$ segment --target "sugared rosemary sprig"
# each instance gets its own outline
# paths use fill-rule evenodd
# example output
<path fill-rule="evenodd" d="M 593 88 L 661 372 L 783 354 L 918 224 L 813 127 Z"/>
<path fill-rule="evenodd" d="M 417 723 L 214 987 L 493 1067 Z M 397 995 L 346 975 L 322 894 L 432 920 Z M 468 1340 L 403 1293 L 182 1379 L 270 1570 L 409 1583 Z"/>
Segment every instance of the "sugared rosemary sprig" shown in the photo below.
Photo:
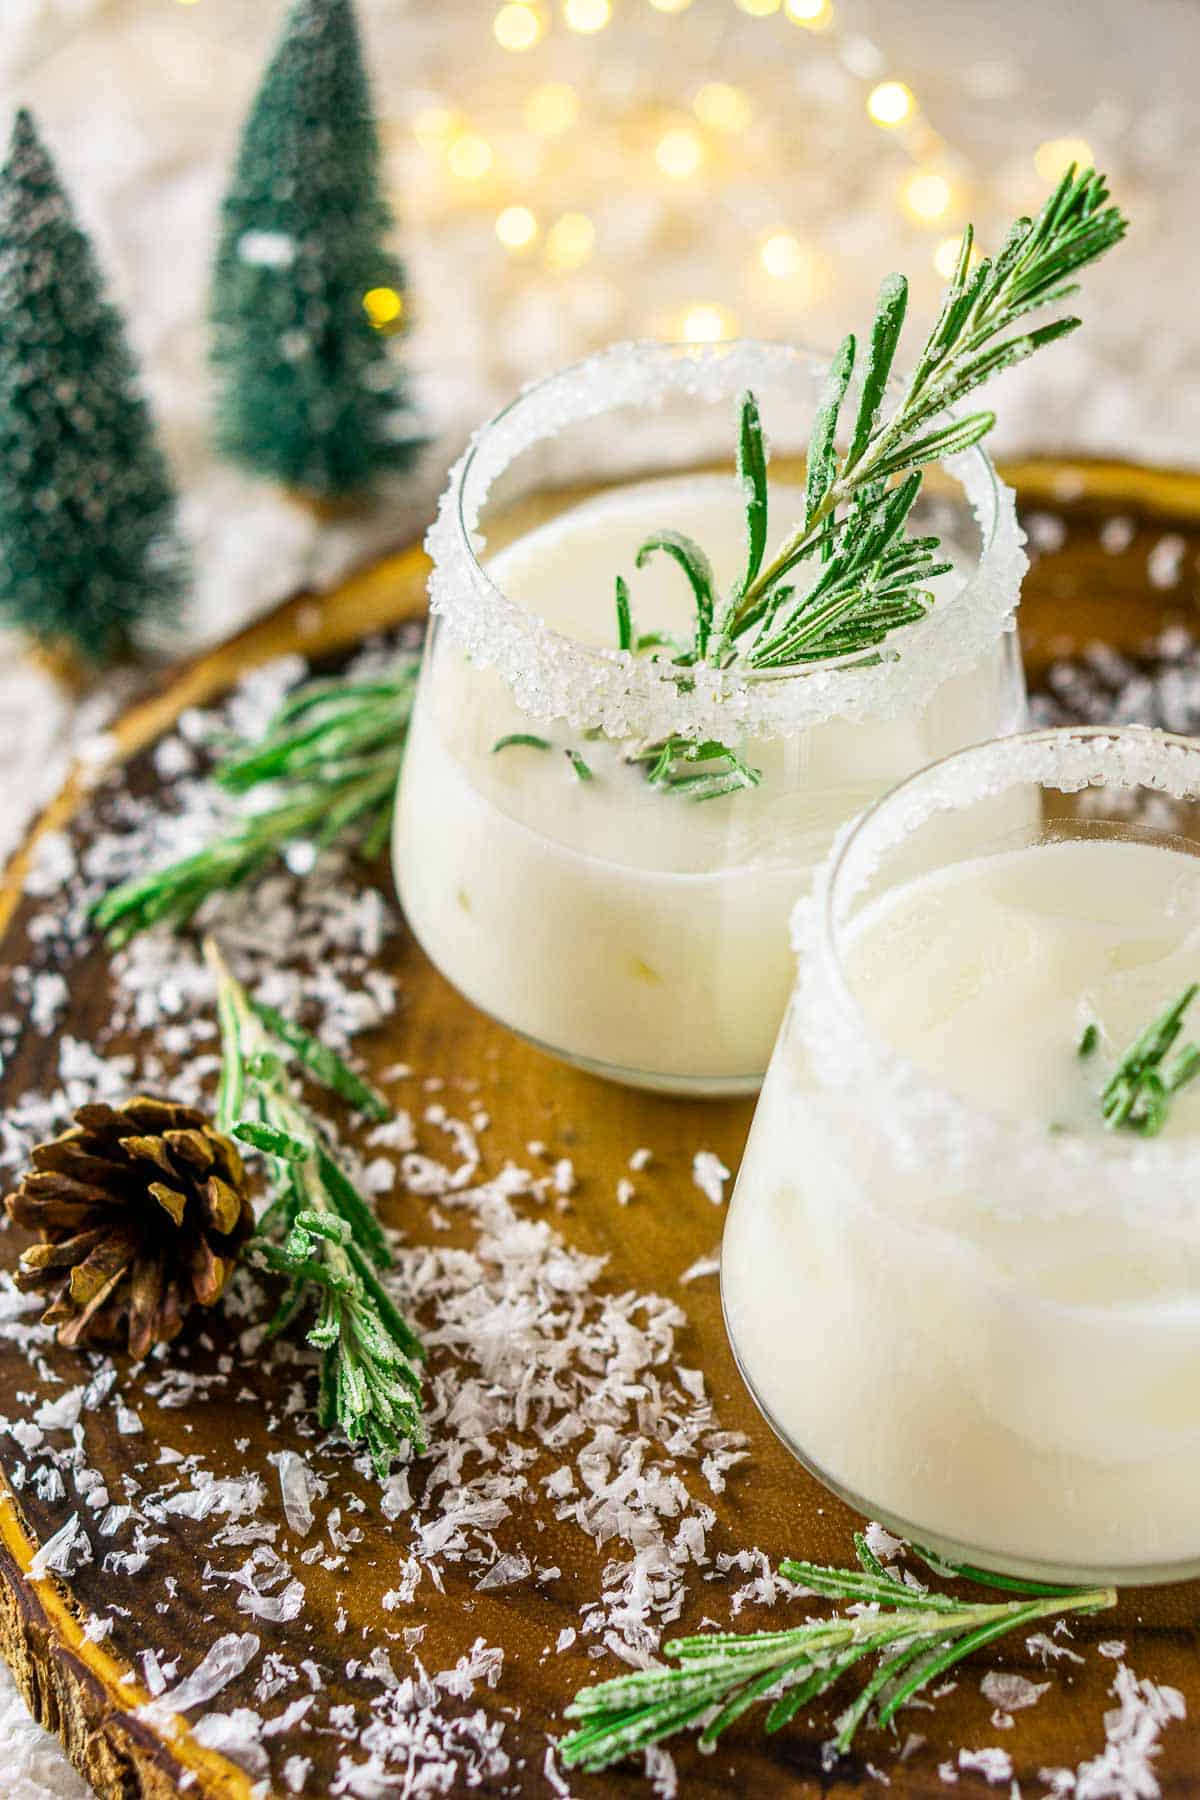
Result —
<path fill-rule="evenodd" d="M 272 1199 L 249 1249 L 253 1259 L 286 1279 L 286 1292 L 268 1330 L 277 1335 L 314 1299 L 319 1309 L 306 1340 L 322 1352 L 318 1416 L 323 1429 L 340 1428 L 351 1444 L 366 1444 L 381 1480 L 405 1439 L 422 1449 L 420 1342 L 383 1288 L 378 1274 L 392 1264 L 391 1252 L 371 1206 L 350 1178 L 327 1131 L 300 1094 L 286 1066 L 289 1053 L 319 1082 L 371 1117 L 385 1119 L 390 1111 L 382 1097 L 325 1044 L 250 997 L 231 972 L 212 938 L 203 947 L 216 981 L 222 1045 L 222 1068 L 217 1109 L 218 1127 L 264 1154 L 270 1174 Z"/>
<path fill-rule="evenodd" d="M 710 1633 L 678 1640 L 663 1647 L 678 1666 L 640 1671 L 580 1690 L 565 1713 L 581 1725 L 558 1745 L 563 1764 L 593 1773 L 699 1723 L 701 1748 L 710 1748 L 728 1726 L 756 1703 L 771 1700 L 764 1730 L 774 1733 L 863 1660 L 876 1654 L 880 1661 L 837 1720 L 833 1748 L 844 1753 L 871 1712 L 877 1727 L 885 1727 L 908 1700 L 975 1650 L 1042 1618 L 1096 1612 L 1116 1605 L 1116 1590 L 1056 1587 L 1002 1578 L 996 1584 L 1023 1597 L 1003 1602 L 965 1601 L 901 1581 L 879 1562 L 860 1533 L 855 1537 L 859 1569 L 834 1569 L 799 1561 L 783 1561 L 780 1574 L 810 1592 L 853 1603 L 854 1610 L 776 1632 Z M 961 1569 L 952 1573 L 986 1584 L 992 1579 L 981 1571 Z"/>
<path fill-rule="evenodd" d="M 1105 1126 L 1110 1130 L 1125 1129 L 1147 1136 L 1157 1135 L 1165 1125 L 1173 1095 L 1200 1073 L 1200 1050 L 1194 1042 L 1183 1046 L 1168 1068 L 1164 1062 L 1183 1029 L 1184 1017 L 1200 989 L 1195 982 L 1142 1031 L 1125 1052 L 1100 1095 Z"/>
<path fill-rule="evenodd" d="M 757 402 L 751 393 L 741 403 L 737 465 L 746 508 L 747 557 L 744 573 L 724 600 L 716 594 L 710 562 L 696 541 L 676 531 L 657 531 L 642 544 L 635 560 L 640 569 L 652 555 L 667 554 L 678 563 L 692 588 L 695 622 L 691 643 L 672 658 L 678 666 L 739 664 L 750 670 L 792 668 L 835 657 L 866 657 L 897 629 L 922 617 L 933 601 L 928 584 L 952 565 L 936 560 L 937 538 L 907 538 L 906 526 L 928 465 L 976 444 L 996 421 L 989 411 L 947 421 L 942 416 L 990 376 L 1021 361 L 1080 325 L 1068 316 L 1031 330 L 1011 330 L 1031 312 L 1075 293 L 1072 277 L 1121 239 L 1127 227 L 1100 174 L 1070 168 L 1036 219 L 1017 219 L 995 258 L 974 262 L 973 232 L 968 226 L 935 324 L 891 415 L 880 416 L 907 309 L 907 281 L 893 274 L 881 286 L 851 422 L 838 447 L 843 408 L 858 358 L 855 337 L 847 335 L 833 361 L 809 441 L 804 515 L 767 561 L 767 461 Z M 628 586 L 617 578 L 618 645 L 637 652 Z M 825 566 L 806 590 L 785 579 L 814 556 Z"/>
<path fill-rule="evenodd" d="M 241 886 L 283 855 L 290 844 L 307 843 L 318 849 L 349 839 L 370 859 L 386 844 L 415 689 L 419 654 L 404 652 L 386 677 L 318 680 L 298 688 L 275 714 L 259 743 L 245 746 L 219 765 L 213 778 L 231 794 L 262 793 L 267 799 L 201 850 L 115 887 L 96 906 L 92 918 L 115 946 L 161 920 L 182 927 L 209 895 Z"/>

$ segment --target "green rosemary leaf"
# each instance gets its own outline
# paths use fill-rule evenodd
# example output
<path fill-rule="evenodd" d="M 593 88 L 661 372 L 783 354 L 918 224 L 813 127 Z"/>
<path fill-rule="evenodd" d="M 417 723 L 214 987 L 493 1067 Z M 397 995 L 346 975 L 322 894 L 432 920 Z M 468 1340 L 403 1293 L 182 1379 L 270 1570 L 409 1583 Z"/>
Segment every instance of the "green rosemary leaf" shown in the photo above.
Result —
<path fill-rule="evenodd" d="M 492 745 L 492 755 L 509 747 L 528 747 L 548 752 L 552 747 L 549 741 L 536 735 L 528 733 L 512 733 L 501 737 Z"/>
<path fill-rule="evenodd" d="M 897 448 L 893 455 L 884 457 L 874 466 L 877 476 L 888 476 L 902 469 L 915 468 L 939 461 L 974 446 L 991 430 L 995 423 L 995 414 L 985 411 L 937 428 L 924 436 Z"/>
<path fill-rule="evenodd" d="M 842 405 L 855 363 L 856 345 L 853 334 L 847 334 L 833 360 L 816 414 L 809 442 L 805 500 L 805 532 L 809 531 L 819 520 L 820 510 L 833 484 L 837 465 L 835 439 Z M 829 530 L 822 531 L 822 548 L 829 537 Z"/>
<path fill-rule="evenodd" d="M 618 648 L 622 650 L 632 650 L 634 639 L 628 585 L 622 576 L 618 575 L 616 579 L 616 603 Z"/>
<path fill-rule="evenodd" d="M 864 1573 L 885 1581 L 891 1581 L 895 1579 L 871 1549 L 864 1534 L 857 1530 L 852 1537 L 857 1558 Z"/>
<path fill-rule="evenodd" d="M 318 1142 L 317 1155 L 319 1176 L 331 1206 L 350 1228 L 355 1239 L 378 1268 L 391 1267 L 392 1257 L 387 1240 L 372 1211 L 333 1155 Z"/>
<path fill-rule="evenodd" d="M 917 1659 L 926 1656 L 925 1644 L 919 1640 L 916 1644 L 900 1646 L 893 1656 L 882 1658 L 876 1669 L 854 1700 L 837 1718 L 834 1745 L 844 1755 L 851 1747 L 855 1735 L 880 1694 Z"/>
<path fill-rule="evenodd" d="M 908 1549 L 933 1572 L 945 1579 L 969 1581 L 981 1586 L 1033 1597 L 1071 1597 L 1080 1590 L 1071 1585 L 1046 1583 L 984 1570 L 973 1565 L 951 1562 L 922 1546 L 909 1542 Z"/>
<path fill-rule="evenodd" d="M 908 285 L 903 275 L 891 274 L 881 284 L 862 381 L 858 410 L 845 465 L 848 471 L 859 461 L 877 425 L 880 409 L 890 375 L 907 309 Z"/>
<path fill-rule="evenodd" d="M 659 552 L 669 555 L 683 571 L 692 590 L 696 611 L 695 651 L 698 661 L 705 656 L 714 616 L 715 602 L 714 578 L 711 565 L 705 553 L 690 537 L 676 531 L 663 531 L 653 535 L 640 545 L 635 558 L 635 565 L 640 570 L 654 553 Z"/>
<path fill-rule="evenodd" d="M 253 1120 L 240 1120 L 233 1125 L 232 1134 L 240 1140 L 259 1150 L 288 1162 L 304 1162 L 313 1154 L 311 1145 L 267 1123 Z"/>
<path fill-rule="evenodd" d="M 1166 1085 L 1169 1095 L 1177 1092 L 1200 1073 L 1200 1048 L 1193 1044 L 1189 1044 L 1182 1049 L 1167 1074 Z"/>
<path fill-rule="evenodd" d="M 742 395 L 738 441 L 737 472 L 744 496 L 746 516 L 747 556 L 746 569 L 740 587 L 742 592 L 753 582 L 759 571 L 765 551 L 768 517 L 767 457 L 757 401 L 751 392 Z"/>
<path fill-rule="evenodd" d="M 1081 1035 L 1077 1048 L 1078 1058 L 1085 1059 L 1091 1056 L 1099 1044 L 1100 1034 L 1098 1025 L 1093 1021 L 1086 1025 Z"/>
<path fill-rule="evenodd" d="M 881 1578 L 868 1571 L 831 1568 L 786 1558 L 780 1565 L 780 1574 L 795 1585 L 832 1598 L 854 1599 L 866 1603 L 918 1610 L 950 1612 L 956 1610 L 958 1603 L 950 1597 L 939 1595 L 897 1580 L 885 1572 Z"/>
<path fill-rule="evenodd" d="M 303 1065 L 317 1080 L 359 1110 L 380 1121 L 390 1117 L 390 1108 L 382 1095 L 359 1075 L 331 1048 L 263 1002 L 250 999 L 250 1007 L 270 1035 L 291 1049 Z"/>
<path fill-rule="evenodd" d="M 570 763 L 577 778 L 582 781 L 589 781 L 593 779 L 592 771 L 579 751 L 573 747 L 567 747 L 565 754 Z"/>
<path fill-rule="evenodd" d="M 873 1654 L 874 1646 L 868 1643 L 831 1660 L 827 1668 L 818 1668 L 806 1679 L 796 1686 L 789 1688 L 774 1704 L 764 1720 L 764 1731 L 771 1735 L 789 1723 L 799 1709 L 825 1692 L 844 1676 L 856 1663 Z"/>
<path fill-rule="evenodd" d="M 373 1268 L 357 1244 L 352 1241 L 347 1248 L 364 1286 L 373 1299 L 382 1321 L 391 1336 L 409 1358 L 424 1362 L 426 1353 L 422 1344 L 394 1304 L 378 1279 Z M 414 1375 L 411 1380 L 419 1387 L 419 1377 Z"/>

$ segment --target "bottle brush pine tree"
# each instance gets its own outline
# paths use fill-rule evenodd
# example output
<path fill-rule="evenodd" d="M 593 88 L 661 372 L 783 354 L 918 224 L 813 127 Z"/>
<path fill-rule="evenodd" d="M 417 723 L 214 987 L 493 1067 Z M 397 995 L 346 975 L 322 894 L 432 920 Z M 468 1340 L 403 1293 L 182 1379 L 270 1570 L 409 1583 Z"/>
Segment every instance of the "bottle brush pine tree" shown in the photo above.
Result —
<path fill-rule="evenodd" d="M 129 650 L 140 626 L 172 617 L 184 583 L 184 559 L 174 528 L 174 495 L 120 316 L 105 297 L 101 271 L 28 112 L 16 116 L 9 155 L 0 173 L 0 620 L 22 628 L 51 650 L 96 663 Z"/>
<path fill-rule="evenodd" d="M 380 185 L 378 145 L 352 0 L 295 0 L 247 120 L 223 213 L 212 300 L 218 446 L 226 456 L 319 501 L 363 495 L 383 470 L 408 467 L 419 448 L 402 376 L 372 319 L 401 316 L 403 269 L 385 245 L 390 222 Z"/>

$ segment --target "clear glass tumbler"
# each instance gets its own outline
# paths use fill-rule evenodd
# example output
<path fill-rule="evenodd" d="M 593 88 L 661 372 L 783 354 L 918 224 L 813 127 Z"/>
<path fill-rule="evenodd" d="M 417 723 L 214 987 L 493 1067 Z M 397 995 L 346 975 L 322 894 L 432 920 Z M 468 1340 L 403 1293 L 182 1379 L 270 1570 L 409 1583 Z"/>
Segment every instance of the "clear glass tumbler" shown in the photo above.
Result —
<path fill-rule="evenodd" d="M 1044 731 L 966 750 L 905 781 L 852 826 L 795 914 L 799 976 L 761 1096 L 726 1225 L 721 1276 L 727 1329 L 744 1378 L 769 1422 L 803 1464 L 856 1507 L 952 1560 L 1053 1580 L 1132 1583 L 1194 1576 L 1200 1558 L 1200 1093 L 1188 995 L 1200 974 L 1200 742 L 1131 728 Z M 1177 1042 L 1136 1069 L 1127 1051 L 1182 1000 Z"/>
<path fill-rule="evenodd" d="M 772 676 L 697 666 L 685 675 L 666 655 L 618 648 L 615 577 L 625 576 L 638 631 L 664 635 L 685 630 L 693 601 L 683 575 L 667 554 L 635 568 L 636 550 L 651 532 L 667 526 L 699 538 L 721 584 L 731 585 L 744 560 L 744 495 L 732 468 L 738 404 L 746 389 L 757 393 L 772 450 L 770 543 L 792 528 L 802 508 L 803 453 L 826 376 L 826 359 L 787 346 L 743 343 L 702 349 L 623 344 L 534 386 L 482 430 L 454 472 L 430 537 L 432 626 L 398 798 L 394 848 L 398 889 L 416 937 L 443 974 L 481 1009 L 559 1058 L 633 1085 L 702 1096 L 756 1091 L 791 987 L 788 912 L 840 825 L 906 773 L 957 747 L 1023 724 L 1024 692 L 1013 621 L 1025 561 L 1011 497 L 978 449 L 929 474 L 913 530 L 938 532 L 953 563 L 927 616 L 887 642 L 880 653 Z M 720 740 L 753 770 L 758 783 L 699 800 L 647 780 L 659 748 L 670 741 Z"/>

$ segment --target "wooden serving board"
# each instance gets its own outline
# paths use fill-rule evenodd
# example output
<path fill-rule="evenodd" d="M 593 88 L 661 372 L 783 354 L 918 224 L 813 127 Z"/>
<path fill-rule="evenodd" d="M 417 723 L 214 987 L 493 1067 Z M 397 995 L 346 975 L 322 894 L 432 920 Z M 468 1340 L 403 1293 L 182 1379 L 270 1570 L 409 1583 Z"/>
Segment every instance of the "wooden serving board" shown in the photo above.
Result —
<path fill-rule="evenodd" d="M 375 1487 L 343 1461 L 336 1486 L 344 1515 L 363 1535 L 344 1556 L 300 1566 L 267 1453 L 313 1445 L 281 1411 L 268 1375 L 245 1366 L 235 1387 L 170 1409 L 137 1394 L 142 1435 L 121 1435 L 111 1405 L 85 1416 L 87 1458 L 117 1500 L 124 1476 L 143 1481 L 162 1450 L 200 1458 L 216 1476 L 262 1475 L 277 1549 L 298 1566 L 308 1592 L 301 1615 L 272 1624 L 238 1610 L 236 1584 L 205 1580 L 205 1561 L 234 1568 L 251 1550 L 210 1551 L 210 1526 L 180 1517 L 156 1550 L 143 1580 L 106 1574 L 99 1555 L 67 1578 L 29 1579 L 30 1560 L 75 1504 L 9 1485 L 9 1472 L 33 1461 L 8 1434 L 0 1438 L 0 1645 L 34 1714 L 54 1732 L 99 1795 L 245 1800 L 252 1794 L 286 1795 L 289 1757 L 311 1758 L 304 1794 L 335 1793 L 347 1736 L 322 1728 L 330 1705 L 345 1705 L 365 1727 L 374 1689 L 346 1660 L 386 1645 L 401 1679 L 413 1671 L 401 1629 L 424 1626 L 418 1655 L 427 1670 L 450 1669 L 478 1637 L 506 1653 L 498 1685 L 479 1684 L 460 1711 L 503 1723 L 508 1766 L 482 1778 L 481 1793 L 551 1794 L 545 1750 L 576 1687 L 621 1667 L 583 1635 L 557 1653 L 558 1636 L 598 1594 L 609 1555 L 544 1499 L 535 1507 L 537 1565 L 560 1573 L 481 1592 L 467 1563 L 444 1562 L 444 1593 L 426 1579 L 402 1612 L 383 1604 L 408 1545 L 408 1514 L 384 1518 Z M 397 1016 L 358 1047 L 375 1074 L 403 1061 L 417 1074 L 386 1083 L 391 1097 L 421 1114 L 423 1076 L 444 1078 L 446 1102 L 488 1111 L 484 1175 L 528 1159 L 531 1136 L 574 1162 L 580 1185 L 551 1223 L 575 1249 L 609 1259 L 600 1285 L 611 1293 L 658 1291 L 683 1307 L 674 1356 L 702 1372 L 722 1429 L 748 1433 L 752 1455 L 712 1494 L 685 1457 L 678 1471 L 714 1508 L 708 1554 L 753 1548 L 845 1564 L 857 1520 L 802 1472 L 762 1425 L 735 1372 L 723 1334 L 716 1278 L 678 1279 L 718 1245 L 722 1216 L 692 1182 L 692 1155 L 704 1147 L 735 1171 L 752 1111 L 750 1103 L 699 1105 L 625 1091 L 558 1066 L 467 1006 L 402 933 L 387 952 L 403 996 Z M 1026 1797 L 1047 1792 L 1039 1770 L 1075 1766 L 1101 1751 L 1114 1667 L 1093 1646 L 1119 1638 L 1135 1672 L 1183 1690 L 1191 1717 L 1166 1729 L 1155 1770 L 1164 1795 L 1200 1793 L 1200 1584 L 1124 1594 L 1118 1611 L 1076 1624 L 1070 1646 L 1085 1658 L 1043 1666 L 1017 1641 L 986 1655 L 930 1713 L 912 1713 L 905 1724 L 928 1740 L 901 1762 L 899 1740 L 864 1731 L 859 1752 L 823 1775 L 820 1750 L 842 1695 L 772 1739 L 745 1721 L 707 1758 L 688 1741 L 673 1746 L 685 1795 L 874 1793 L 883 1771 L 897 1796 L 944 1795 L 938 1767 L 963 1747 L 1002 1746 Z M 1132 649 L 1168 620 L 1195 617 L 1200 539 L 1200 479 L 1103 464 L 1033 464 L 1011 471 L 1026 507 L 1054 512 L 1068 527 L 1063 548 L 1038 560 L 1027 583 L 1021 621 L 1034 682 L 1048 658 L 1096 637 Z M 426 564 L 419 550 L 403 551 L 325 597 L 304 597 L 177 674 L 121 721 L 115 736 L 130 790 L 152 796 L 158 783 L 152 748 L 185 708 L 214 701 L 246 668 L 289 651 L 335 662 L 372 632 L 421 612 Z M 147 1720 L 146 1649 L 190 1672 L 216 1639 L 252 1628 L 262 1640 L 260 1656 L 212 1704 L 278 1715 L 303 1686 L 265 1705 L 255 1688 L 268 1653 L 316 1666 L 323 1690 L 306 1720 L 264 1739 L 254 1774 L 195 1738 L 185 1719 Z M 0 1340 L 0 1414 L 20 1420 L 88 1375 L 74 1356 L 51 1348 L 40 1376 L 8 1339 Z M 92 1043 L 109 1015 L 107 956 L 93 943 L 77 957 L 60 1031 Z M 58 1040 L 27 1029 L 0 1077 L 0 1107 L 58 1085 Z M 28 846 L 0 891 L 0 981 L 36 955 L 29 924 L 44 904 L 21 896 Z M 1009 1729 L 995 1728 L 977 1676 L 997 1666 L 1051 1682 L 1051 1690 Z M 425 1201 L 397 1189 L 382 1211 L 413 1240 L 472 1246 L 478 1230 L 457 1214 L 435 1232 Z M 679 1630 L 728 1619 L 729 1589 L 709 1565 L 693 1571 Z M 189 1369 L 212 1369 L 246 1322 L 214 1315 L 186 1340 Z M 1169 530 L 1186 539 L 1182 582 L 1161 591 L 1147 577 L 1148 551 Z M 38 826 L 89 838 L 88 795 L 72 781 Z M 650 1791 L 639 1767 L 568 1783 L 575 1794 L 639 1795 Z M 654 1150 L 632 1205 L 614 1200 L 633 1148 Z M 1098 527 L 1116 511 L 1132 519 L 1135 535 L 1120 554 L 1102 548 Z M 103 1642 L 88 1641 L 83 1625 L 115 1599 L 125 1608 Z M 529 1484 L 553 1462 L 531 1428 Z M 737 1623 L 777 1628 L 784 1616 L 747 1605 Z M 24 1239 L 14 1230 L 0 1238 L 0 1255 L 12 1262 Z M 980 1774 L 962 1773 L 962 1792 L 987 1792 Z M 413 1498 L 420 1504 L 424 1464 L 412 1468 Z M 396 1793 L 409 1793 L 404 1767 L 392 1767 Z M 465 1100 L 454 1092 L 465 1076 L 479 1084 Z"/>

